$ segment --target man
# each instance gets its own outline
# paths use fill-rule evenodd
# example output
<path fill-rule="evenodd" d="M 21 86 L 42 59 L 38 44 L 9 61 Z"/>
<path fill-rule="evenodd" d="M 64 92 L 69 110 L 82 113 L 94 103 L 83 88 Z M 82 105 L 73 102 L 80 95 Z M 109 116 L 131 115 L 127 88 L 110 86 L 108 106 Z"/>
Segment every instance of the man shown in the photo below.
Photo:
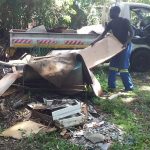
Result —
<path fill-rule="evenodd" d="M 124 50 L 112 58 L 110 61 L 109 73 L 108 78 L 108 86 L 109 90 L 114 91 L 116 87 L 116 77 L 117 73 L 120 73 L 121 78 L 125 88 L 125 91 L 129 91 L 133 90 L 133 85 L 131 77 L 128 71 L 129 65 L 130 65 L 129 61 L 130 62 L 131 46 L 131 40 L 133 36 L 133 31 L 130 23 L 127 19 L 120 17 L 119 16 L 120 12 L 120 8 L 117 6 L 115 6 L 110 9 L 110 18 L 112 19 L 108 24 L 105 29 L 105 30 L 95 41 L 91 43 L 91 47 L 92 46 L 98 41 L 101 40 L 105 36 L 108 31 L 112 31 L 113 34 L 123 45 Z"/>

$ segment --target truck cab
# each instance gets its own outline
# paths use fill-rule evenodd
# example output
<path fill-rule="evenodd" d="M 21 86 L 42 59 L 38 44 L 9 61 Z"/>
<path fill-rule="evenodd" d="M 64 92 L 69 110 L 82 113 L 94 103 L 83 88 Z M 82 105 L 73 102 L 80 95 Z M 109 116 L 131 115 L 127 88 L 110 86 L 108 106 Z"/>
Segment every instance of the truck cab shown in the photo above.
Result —
<path fill-rule="evenodd" d="M 150 5 L 146 4 L 138 3 L 122 2 L 115 4 L 118 5 L 121 9 L 120 16 L 124 18 L 127 18 L 131 23 L 133 27 L 134 31 L 134 37 L 132 41 L 132 45 L 131 64 L 131 68 L 133 71 L 142 72 L 146 71 L 150 69 Z"/>

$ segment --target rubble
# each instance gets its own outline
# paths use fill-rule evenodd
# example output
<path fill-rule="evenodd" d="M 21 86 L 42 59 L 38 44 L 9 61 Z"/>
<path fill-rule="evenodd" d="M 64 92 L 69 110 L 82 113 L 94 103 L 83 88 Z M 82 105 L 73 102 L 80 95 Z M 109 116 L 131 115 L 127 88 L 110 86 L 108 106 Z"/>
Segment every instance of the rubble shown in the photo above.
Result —
<path fill-rule="evenodd" d="M 25 125 L 27 121 L 33 120 L 34 121 L 33 125 L 35 123 L 40 124 L 44 131 L 42 131 L 38 127 L 37 130 L 30 132 L 32 129 L 32 125 L 28 128 L 22 129 L 18 131 L 10 132 L 9 133 L 13 133 L 11 135 L 7 134 L 3 134 L 8 132 L 5 132 L 6 131 L 12 131 L 13 128 L 14 130 L 15 125 L 7 129 L 6 129 L 1 136 L 9 136 L 20 139 L 20 138 L 29 136 L 29 135 L 34 134 L 32 133 L 37 134 L 38 132 L 42 132 L 44 133 L 54 131 L 57 129 L 61 130 L 60 134 L 62 138 L 67 139 L 73 143 L 76 144 L 83 145 L 86 149 L 90 148 L 95 149 L 99 149 L 106 150 L 110 147 L 112 142 L 114 141 L 118 141 L 122 142 L 123 140 L 123 135 L 124 135 L 123 131 L 116 126 L 104 120 L 105 117 L 101 114 L 100 114 L 96 116 L 100 116 L 96 118 L 91 114 L 96 114 L 97 112 L 92 105 L 88 105 L 82 102 L 84 100 L 80 99 L 77 99 L 59 96 L 53 96 L 29 97 L 25 95 L 26 98 L 19 98 L 18 100 L 19 102 L 19 99 L 26 99 L 27 97 L 32 99 L 32 103 L 30 99 L 25 107 L 24 105 L 24 107 L 31 112 L 25 120 L 20 124 L 25 123 Z M 27 129 L 28 129 L 30 130 L 26 132 Z M 52 112 L 57 112 L 56 114 Z M 17 124 L 16 124 L 17 127 L 19 125 Z M 36 128 L 33 127 L 35 130 Z"/>
<path fill-rule="evenodd" d="M 2 110 L 3 112 L 5 108 L 4 103 L 5 99 L 1 99 L 0 102 L 0 113 Z"/>
<path fill-rule="evenodd" d="M 97 147 L 98 148 L 100 148 L 102 150 L 107 150 L 111 147 L 111 143 L 99 143 Z"/>
<path fill-rule="evenodd" d="M 96 118 L 92 117 L 92 119 L 88 121 L 88 122 L 84 124 L 83 129 L 82 129 L 78 131 L 71 131 L 73 137 L 69 140 L 75 144 L 84 145 L 86 149 L 87 148 L 91 148 L 94 149 L 102 147 L 102 148 L 107 150 L 113 141 L 118 141 L 122 143 L 124 138 L 124 132 L 116 126 L 115 125 L 105 121 L 102 121 L 101 118 Z"/>
<path fill-rule="evenodd" d="M 66 117 L 62 119 L 57 120 L 56 123 L 58 123 L 60 127 L 61 127 L 61 126 L 66 128 L 74 126 L 80 125 L 86 122 L 86 118 L 87 119 L 85 115 L 83 114 L 77 114 L 72 116 Z"/>
<path fill-rule="evenodd" d="M 84 135 L 85 138 L 89 140 L 93 143 L 96 144 L 97 143 L 104 142 L 105 138 L 105 136 L 99 133 L 97 133 L 85 132 Z"/>

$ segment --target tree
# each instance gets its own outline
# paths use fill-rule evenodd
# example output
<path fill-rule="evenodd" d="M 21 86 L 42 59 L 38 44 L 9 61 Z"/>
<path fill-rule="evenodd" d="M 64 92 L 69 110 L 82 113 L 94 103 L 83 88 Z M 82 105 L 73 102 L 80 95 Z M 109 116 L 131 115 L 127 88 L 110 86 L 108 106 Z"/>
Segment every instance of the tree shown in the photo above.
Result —
<path fill-rule="evenodd" d="M 0 0 L 0 34 L 2 38 L 6 32 L 8 36 L 8 31 L 13 28 L 26 29 L 28 25 L 29 21 L 30 23 L 33 17 L 36 21 L 38 26 L 39 25 L 44 24 L 46 27 L 51 28 L 59 26 L 65 26 L 76 29 L 86 25 L 103 23 L 101 19 L 106 13 L 102 13 L 102 7 L 106 7 L 104 8 L 107 9 L 109 5 L 111 0 Z M 148 4 L 150 4 L 150 0 L 135 0 L 135 2 L 140 2 Z"/>

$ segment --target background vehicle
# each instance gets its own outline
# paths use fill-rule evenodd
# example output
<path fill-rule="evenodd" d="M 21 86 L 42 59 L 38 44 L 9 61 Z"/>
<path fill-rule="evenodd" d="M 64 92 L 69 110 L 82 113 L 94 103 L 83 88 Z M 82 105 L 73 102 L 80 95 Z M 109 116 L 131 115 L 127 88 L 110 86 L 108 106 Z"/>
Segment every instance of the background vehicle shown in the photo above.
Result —
<path fill-rule="evenodd" d="M 119 5 L 121 9 L 121 13 L 120 16 L 126 18 L 130 20 L 134 30 L 135 36 L 133 40 L 132 41 L 133 45 L 132 49 L 131 62 L 131 69 L 134 71 L 138 71 L 142 72 L 146 71 L 150 69 L 150 5 L 138 3 L 131 3 L 124 2 L 116 4 Z"/>

